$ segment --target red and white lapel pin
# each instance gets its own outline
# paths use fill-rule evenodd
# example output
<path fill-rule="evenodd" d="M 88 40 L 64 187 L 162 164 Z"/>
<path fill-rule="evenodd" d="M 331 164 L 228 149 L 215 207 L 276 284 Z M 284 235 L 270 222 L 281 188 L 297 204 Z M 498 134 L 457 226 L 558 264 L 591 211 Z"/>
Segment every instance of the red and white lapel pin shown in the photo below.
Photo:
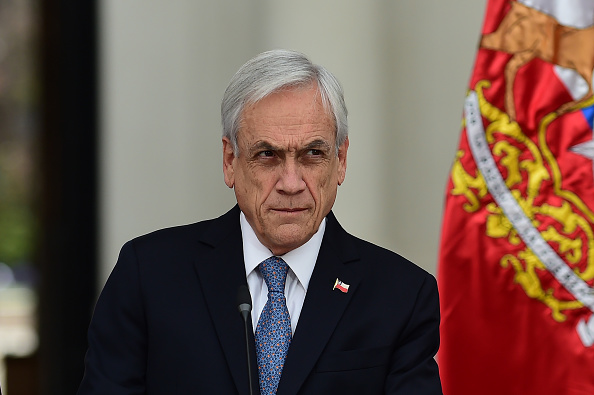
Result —
<path fill-rule="evenodd" d="M 343 292 L 343 293 L 347 293 L 350 286 L 350 285 L 345 283 L 341 281 L 337 278 L 333 287 L 333 290 L 337 289 Z"/>

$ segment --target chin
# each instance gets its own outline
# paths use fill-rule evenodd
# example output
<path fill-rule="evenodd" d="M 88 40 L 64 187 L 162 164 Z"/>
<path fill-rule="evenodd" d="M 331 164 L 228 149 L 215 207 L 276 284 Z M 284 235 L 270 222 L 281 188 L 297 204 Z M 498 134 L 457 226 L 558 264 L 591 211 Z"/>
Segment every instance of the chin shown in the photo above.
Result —
<path fill-rule="evenodd" d="M 299 247 L 307 242 L 313 235 L 313 233 L 293 234 L 295 233 L 289 234 L 278 233 L 272 236 L 272 246 L 271 250 L 276 251 L 283 251 L 282 254 L 283 254 Z"/>

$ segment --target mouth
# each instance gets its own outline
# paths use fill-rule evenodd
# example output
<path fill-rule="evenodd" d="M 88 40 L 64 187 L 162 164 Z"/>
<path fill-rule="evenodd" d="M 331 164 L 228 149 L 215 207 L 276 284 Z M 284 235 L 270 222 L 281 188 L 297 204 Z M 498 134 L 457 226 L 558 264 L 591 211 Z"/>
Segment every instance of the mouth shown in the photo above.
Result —
<path fill-rule="evenodd" d="M 306 211 L 308 209 L 304 208 L 274 208 L 273 211 L 281 212 L 285 212 L 290 213 Z"/>
<path fill-rule="evenodd" d="M 291 216 L 292 215 L 297 215 L 301 213 L 305 212 L 309 209 L 305 208 L 274 208 L 270 210 L 278 214 Z"/>

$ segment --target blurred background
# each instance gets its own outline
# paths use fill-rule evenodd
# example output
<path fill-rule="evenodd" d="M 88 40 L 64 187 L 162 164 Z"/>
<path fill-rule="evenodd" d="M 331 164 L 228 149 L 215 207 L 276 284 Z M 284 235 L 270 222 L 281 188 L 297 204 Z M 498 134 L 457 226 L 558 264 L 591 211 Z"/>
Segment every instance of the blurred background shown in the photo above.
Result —
<path fill-rule="evenodd" d="M 0 384 L 5 395 L 74 394 L 82 377 L 87 328 L 96 298 L 115 262 L 120 246 L 130 238 L 159 228 L 216 217 L 234 205 L 234 194 L 222 182 L 219 102 L 230 77 L 246 60 L 267 49 L 284 48 L 299 50 L 334 73 L 343 84 L 349 112 L 350 138 L 347 177 L 339 192 L 334 210 L 344 227 L 353 234 L 397 251 L 435 275 L 445 185 L 459 139 L 462 105 L 480 33 L 485 3 L 474 0 L 446 2 L 436 0 L 356 1 L 219 0 L 119 1 L 0 0 Z"/>

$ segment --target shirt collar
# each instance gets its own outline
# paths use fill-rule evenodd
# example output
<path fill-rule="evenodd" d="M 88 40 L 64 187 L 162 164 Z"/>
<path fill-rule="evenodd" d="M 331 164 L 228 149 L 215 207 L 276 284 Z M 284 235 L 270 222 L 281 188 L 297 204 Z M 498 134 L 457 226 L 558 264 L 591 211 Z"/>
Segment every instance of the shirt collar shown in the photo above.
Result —
<path fill-rule="evenodd" d="M 281 256 L 306 290 L 308 286 L 317 258 L 321 246 L 326 224 L 326 218 L 324 218 L 321 223 L 317 232 L 313 235 L 311 239 L 303 245 Z M 248 222 L 243 212 L 240 212 L 240 223 L 242 235 L 244 259 L 246 273 L 246 277 L 263 261 L 272 256 L 272 252 L 259 241 L 254 231 Z"/>

